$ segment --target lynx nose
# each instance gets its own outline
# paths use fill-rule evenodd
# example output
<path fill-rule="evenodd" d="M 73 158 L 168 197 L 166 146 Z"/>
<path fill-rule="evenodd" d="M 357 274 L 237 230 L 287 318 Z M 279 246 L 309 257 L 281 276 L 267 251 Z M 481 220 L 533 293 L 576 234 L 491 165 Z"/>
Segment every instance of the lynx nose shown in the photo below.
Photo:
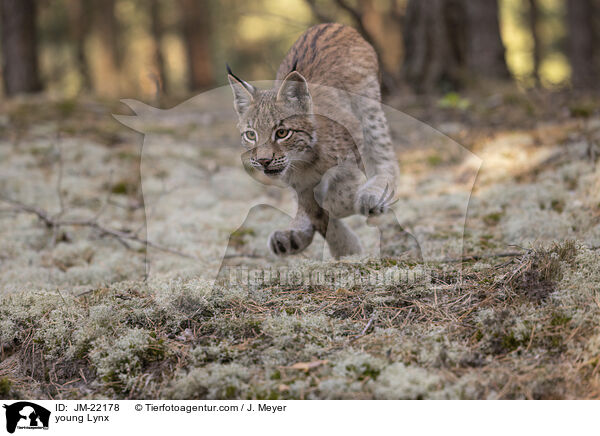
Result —
<path fill-rule="evenodd" d="M 267 168 L 270 163 L 271 163 L 273 159 L 271 158 L 260 158 L 256 160 L 265 168 Z"/>

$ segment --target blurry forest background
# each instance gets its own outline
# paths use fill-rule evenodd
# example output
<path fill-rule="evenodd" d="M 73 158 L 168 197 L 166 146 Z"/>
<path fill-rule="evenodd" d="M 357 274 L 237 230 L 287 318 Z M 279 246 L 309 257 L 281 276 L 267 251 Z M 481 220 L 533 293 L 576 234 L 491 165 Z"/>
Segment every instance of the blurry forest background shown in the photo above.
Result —
<path fill-rule="evenodd" d="M 381 61 L 384 92 L 393 93 L 406 88 L 419 92 L 451 92 L 480 83 L 478 78 L 511 81 L 524 89 L 539 87 L 555 90 L 567 88 L 592 89 L 600 87 L 600 1 L 594 0 L 285 0 L 216 1 L 211 0 L 1 0 L 3 96 L 42 91 L 67 97 L 89 92 L 101 97 L 137 97 L 150 101 L 171 97 L 179 100 L 196 92 L 226 84 L 224 66 L 227 61 L 240 76 L 249 80 L 272 80 L 280 61 L 295 39 L 308 27 L 319 22 L 337 21 L 355 26 L 376 49 Z"/>

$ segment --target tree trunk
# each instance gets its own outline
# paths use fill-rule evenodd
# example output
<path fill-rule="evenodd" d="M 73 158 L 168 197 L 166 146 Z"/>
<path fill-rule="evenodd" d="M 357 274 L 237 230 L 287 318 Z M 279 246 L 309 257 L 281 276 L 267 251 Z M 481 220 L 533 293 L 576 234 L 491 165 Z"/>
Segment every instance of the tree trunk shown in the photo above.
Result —
<path fill-rule="evenodd" d="M 181 9 L 183 20 L 183 31 L 188 57 L 188 66 L 189 88 L 194 91 L 206 89 L 213 85 L 214 81 L 212 59 L 210 51 L 210 20 L 207 0 L 180 0 Z"/>
<path fill-rule="evenodd" d="M 541 60 L 541 48 L 539 35 L 537 27 L 538 27 L 539 15 L 537 0 L 529 0 L 529 26 L 533 41 L 533 69 L 532 74 L 536 87 L 540 82 L 539 72 Z"/>
<path fill-rule="evenodd" d="M 438 89 L 446 91 L 460 87 L 471 77 L 485 77 L 507 79 L 509 75 L 504 56 L 504 47 L 500 36 L 497 0 L 409 0 L 406 12 L 404 32 L 405 58 L 403 70 L 404 79 L 419 92 L 428 92 Z"/>
<path fill-rule="evenodd" d="M 161 46 L 163 31 L 163 27 L 160 19 L 161 15 L 160 0 L 151 0 L 150 7 L 151 31 L 153 42 L 154 60 L 156 71 L 156 76 L 157 100 L 159 100 L 161 95 L 167 93 L 165 62 Z"/>
<path fill-rule="evenodd" d="M 586 89 L 593 88 L 598 86 L 598 69 L 594 64 L 594 40 L 595 38 L 593 26 L 594 6 L 591 0 L 568 0 L 567 5 L 568 35 L 568 52 L 572 71 L 571 80 L 573 87 L 581 89 Z"/>
<path fill-rule="evenodd" d="M 463 0 L 466 12 L 467 30 L 467 67 L 470 73 L 483 77 L 507 79 L 509 74 L 505 59 L 505 50 L 501 38 L 500 32 L 497 0 Z"/>
<path fill-rule="evenodd" d="M 116 96 L 120 88 L 118 42 L 118 26 L 114 12 L 115 0 L 92 0 L 92 27 L 94 35 L 93 64 L 94 62 L 93 81 L 94 90 L 99 94 L 109 96 Z"/>
<path fill-rule="evenodd" d="M 353 25 L 361 35 L 373 48 L 377 55 L 380 72 L 382 93 L 393 93 L 397 88 L 397 79 L 396 74 L 388 69 L 382 59 L 383 50 L 377 42 L 385 39 L 385 29 L 383 29 L 382 15 L 377 9 L 373 0 L 363 0 L 357 3 L 357 7 L 353 5 L 346 0 L 335 0 L 335 4 L 342 10 L 348 13 L 353 21 Z M 317 20 L 322 23 L 326 23 L 336 21 L 335 18 L 324 13 L 320 8 L 315 0 L 305 0 L 308 6 Z M 384 38 L 381 37 L 381 32 L 384 32 Z"/>
<path fill-rule="evenodd" d="M 426 2 L 418 0 L 409 0 L 406 11 L 404 34 L 405 55 L 404 66 L 404 76 L 408 83 L 419 92 L 429 92 L 437 88 L 457 87 L 460 80 L 460 67 L 464 60 L 464 39 L 461 34 L 464 27 L 464 13 L 460 1 L 446 0 L 431 0 Z"/>
<path fill-rule="evenodd" d="M 36 0 L 0 0 L 0 10 L 2 26 L 2 65 L 4 86 L 6 95 L 11 96 L 21 93 L 39 92 L 42 88 L 38 73 L 38 66 L 36 32 Z"/>
<path fill-rule="evenodd" d="M 75 55 L 76 67 L 79 73 L 81 80 L 81 88 L 87 91 L 91 89 L 91 82 L 89 65 L 86 57 L 85 44 L 89 32 L 90 20 L 89 13 L 90 5 L 88 0 L 69 0 L 67 4 L 67 8 L 70 32 L 75 51 Z"/>

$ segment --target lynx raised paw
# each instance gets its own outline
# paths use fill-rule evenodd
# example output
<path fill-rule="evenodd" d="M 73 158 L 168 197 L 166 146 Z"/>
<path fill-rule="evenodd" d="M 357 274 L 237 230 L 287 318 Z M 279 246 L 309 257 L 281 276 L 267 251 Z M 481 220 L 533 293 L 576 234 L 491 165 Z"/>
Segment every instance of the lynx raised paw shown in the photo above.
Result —
<path fill-rule="evenodd" d="M 303 250 L 309 245 L 311 241 L 305 237 L 302 231 L 296 230 L 277 230 L 270 235 L 268 245 L 273 253 L 280 256 L 293 254 L 297 254 Z"/>
<path fill-rule="evenodd" d="M 356 212 L 367 217 L 379 215 L 386 213 L 389 209 L 397 201 L 393 201 L 395 191 L 389 188 L 389 184 L 386 184 L 385 188 L 381 191 L 373 186 L 369 186 L 368 182 L 358 191 L 355 206 Z"/>

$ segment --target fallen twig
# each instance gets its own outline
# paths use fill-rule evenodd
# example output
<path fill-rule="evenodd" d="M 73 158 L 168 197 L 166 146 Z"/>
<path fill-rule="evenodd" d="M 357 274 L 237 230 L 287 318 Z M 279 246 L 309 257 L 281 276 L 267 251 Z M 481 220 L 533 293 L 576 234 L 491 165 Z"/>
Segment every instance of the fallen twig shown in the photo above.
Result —
<path fill-rule="evenodd" d="M 114 238 L 127 249 L 132 249 L 127 241 L 139 243 L 146 247 L 150 247 L 186 258 L 196 259 L 196 257 L 171 248 L 160 245 L 139 236 L 139 233 L 144 226 L 142 226 L 136 231 L 123 231 L 110 228 L 103 225 L 98 222 L 111 200 L 111 191 L 108 192 L 105 200 L 98 211 L 91 219 L 83 220 L 65 220 L 61 219 L 66 210 L 64 197 L 62 191 L 63 167 L 64 167 L 63 160 L 62 151 L 60 147 L 60 135 L 57 133 L 58 169 L 58 173 L 56 187 L 60 207 L 59 212 L 53 215 L 47 211 L 38 207 L 29 205 L 5 196 L 0 196 L 0 200 L 13 206 L 14 210 L 36 215 L 48 228 L 53 230 L 52 244 L 56 243 L 58 232 L 61 227 L 70 226 L 89 227 L 99 232 L 101 236 L 107 235 Z M 112 171 L 110 177 L 112 180 Z"/>
<path fill-rule="evenodd" d="M 366 325 L 359 335 L 357 335 L 349 341 L 352 343 L 365 335 L 372 325 L 376 317 L 376 315 L 372 315 L 370 319 L 368 321 Z"/>
<path fill-rule="evenodd" d="M 484 259 L 498 258 L 511 257 L 517 257 L 526 253 L 524 252 L 511 251 L 513 252 L 507 252 L 488 254 L 476 255 L 464 256 L 460 258 L 446 258 L 441 260 L 442 263 L 455 263 L 472 261 L 476 261 Z"/>
<path fill-rule="evenodd" d="M 261 254 L 251 253 L 246 254 L 240 253 L 230 253 L 232 254 L 227 254 L 223 256 L 223 259 L 242 258 L 264 258 L 264 256 L 259 255 Z"/>
<path fill-rule="evenodd" d="M 100 217 L 96 216 L 89 220 L 63 220 L 51 215 L 46 211 L 37 207 L 28 205 L 10 198 L 1 196 L 0 200 L 10 204 L 17 210 L 36 215 L 47 227 L 55 230 L 61 227 L 70 226 L 88 227 L 98 231 L 101 235 L 105 235 L 113 237 L 129 249 L 131 248 L 126 241 L 132 241 L 140 244 L 183 257 L 192 259 L 196 259 L 196 257 L 168 247 L 166 247 L 143 238 L 132 232 L 118 230 L 107 227 L 101 224 L 96 220 Z"/>

